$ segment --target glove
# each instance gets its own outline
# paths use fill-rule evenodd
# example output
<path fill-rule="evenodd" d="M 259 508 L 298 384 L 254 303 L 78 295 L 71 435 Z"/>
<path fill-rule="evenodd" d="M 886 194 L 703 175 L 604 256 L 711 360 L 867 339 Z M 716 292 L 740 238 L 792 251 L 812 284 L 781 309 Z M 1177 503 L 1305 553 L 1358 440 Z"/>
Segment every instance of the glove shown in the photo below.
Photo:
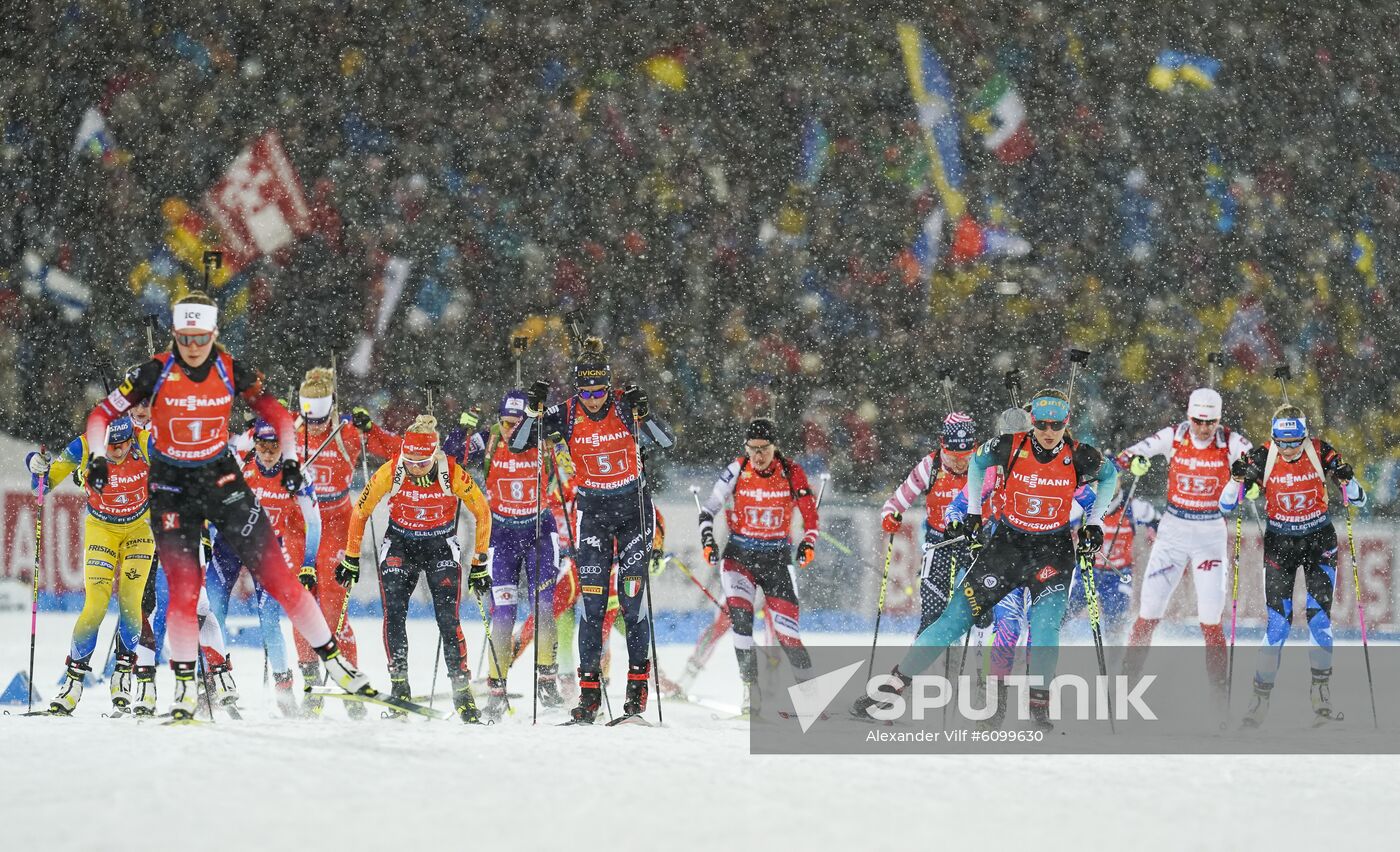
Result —
<path fill-rule="evenodd" d="M 902 515 L 897 512 L 892 514 L 886 514 L 882 517 L 881 526 L 883 531 L 888 534 L 895 534 L 901 528 Z"/>
<path fill-rule="evenodd" d="M 352 425 L 359 431 L 367 433 L 373 429 L 373 422 L 368 410 L 362 407 L 356 407 L 352 410 L 351 419 Z"/>
<path fill-rule="evenodd" d="M 109 476 L 108 463 L 105 457 L 94 456 L 89 460 L 86 473 L 86 482 L 98 492 L 103 491 L 107 485 Z"/>
<path fill-rule="evenodd" d="M 351 556 L 347 554 L 343 558 L 341 562 L 337 567 L 335 573 L 335 579 L 342 586 L 348 588 L 358 581 L 360 573 L 360 556 Z"/>
<path fill-rule="evenodd" d="M 1139 455 L 1134 455 L 1130 461 L 1129 466 L 1130 472 L 1136 477 L 1140 477 L 1146 475 L 1151 469 L 1151 460 L 1145 456 Z"/>
<path fill-rule="evenodd" d="M 1257 500 L 1261 494 L 1261 489 L 1258 482 L 1250 482 L 1247 487 L 1245 493 L 1245 497 L 1250 500 Z"/>
<path fill-rule="evenodd" d="M 317 587 L 317 583 L 316 570 L 314 565 L 303 565 L 298 574 L 298 580 L 308 591 L 314 593 Z"/>
<path fill-rule="evenodd" d="M 650 570 L 651 576 L 656 577 L 663 573 L 670 559 L 660 550 L 652 550 L 650 557 Z"/>
<path fill-rule="evenodd" d="M 479 597 L 486 595 L 491 591 L 492 586 L 490 573 L 488 569 L 487 557 L 486 553 L 477 553 L 471 563 L 471 570 L 469 576 L 469 588 Z"/>
<path fill-rule="evenodd" d="M 949 522 L 946 527 L 946 538 L 965 537 L 976 547 L 977 537 L 982 525 L 981 515 L 969 514 L 962 519 Z"/>
<path fill-rule="evenodd" d="M 806 568 L 810 566 L 815 556 L 815 550 L 813 544 L 808 541 L 803 541 L 798 546 L 796 552 L 796 560 L 799 567 Z"/>
<path fill-rule="evenodd" d="M 1236 479 L 1241 479 L 1255 481 L 1262 479 L 1262 471 L 1246 456 L 1241 456 L 1231 463 L 1231 476 Z"/>
<path fill-rule="evenodd" d="M 1104 534 L 1101 526 L 1094 524 L 1087 524 L 1080 530 L 1079 539 L 1079 553 L 1084 556 L 1092 556 L 1101 550 L 1104 542 Z"/>
<path fill-rule="evenodd" d="M 717 566 L 719 562 L 719 550 L 711 527 L 706 527 L 701 532 L 701 542 L 705 561 L 712 566 Z"/>
<path fill-rule="evenodd" d="M 299 464 L 296 460 L 284 459 L 281 466 L 281 483 L 289 494 L 297 494 L 306 484 Z"/>
<path fill-rule="evenodd" d="M 462 412 L 459 417 L 459 424 L 467 430 L 474 430 L 479 424 L 481 410 L 479 406 L 474 406 L 467 411 Z"/>
<path fill-rule="evenodd" d="M 43 478 L 47 473 L 51 465 L 51 459 L 47 452 L 32 452 L 28 455 L 26 460 L 29 472 L 36 477 Z"/>
<path fill-rule="evenodd" d="M 1340 483 L 1346 483 L 1354 478 L 1354 468 L 1348 463 L 1342 462 L 1333 473 L 1334 478 Z"/>
<path fill-rule="evenodd" d="M 649 404 L 647 394 L 634 384 L 628 384 L 623 391 L 623 397 L 637 418 L 644 419 L 649 415 Z"/>
<path fill-rule="evenodd" d="M 549 385 L 543 381 L 536 381 L 531 386 L 527 393 L 527 414 L 538 416 L 547 400 L 549 392 Z"/>

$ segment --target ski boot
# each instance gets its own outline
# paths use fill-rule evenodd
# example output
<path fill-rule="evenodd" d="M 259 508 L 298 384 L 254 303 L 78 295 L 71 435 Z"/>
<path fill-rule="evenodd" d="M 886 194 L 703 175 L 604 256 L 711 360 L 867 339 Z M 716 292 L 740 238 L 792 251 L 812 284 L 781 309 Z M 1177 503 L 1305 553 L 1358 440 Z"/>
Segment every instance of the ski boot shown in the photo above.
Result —
<path fill-rule="evenodd" d="M 761 692 L 756 683 L 743 683 L 742 688 L 742 694 L 739 713 L 740 717 L 753 718 L 761 715 Z"/>
<path fill-rule="evenodd" d="M 989 718 L 977 722 L 978 729 L 985 731 L 997 731 L 1003 727 L 1008 709 L 1009 687 L 1003 682 L 996 683 L 995 698 L 996 704 L 992 714 Z"/>
<path fill-rule="evenodd" d="M 629 665 L 623 710 L 624 714 L 629 716 L 640 715 L 645 712 L 647 706 L 651 665 L 649 661 L 639 665 Z"/>
<path fill-rule="evenodd" d="M 1261 726 L 1268 712 L 1273 684 L 1263 684 L 1256 680 L 1254 684 L 1253 700 L 1242 721 L 1242 727 L 1246 729 L 1256 729 Z"/>
<path fill-rule="evenodd" d="M 577 676 L 576 672 L 572 671 L 559 672 L 558 679 L 558 684 L 561 697 L 565 704 L 577 700 L 579 696 L 579 690 Z"/>
<path fill-rule="evenodd" d="M 289 671 L 273 672 L 274 690 L 277 706 L 283 717 L 292 718 L 299 716 L 299 710 L 293 690 L 293 673 Z"/>
<path fill-rule="evenodd" d="M 1048 689 L 1042 688 L 1029 688 L 1029 707 L 1032 725 L 1037 730 L 1048 733 L 1054 729 L 1054 725 L 1050 718 L 1050 694 Z"/>
<path fill-rule="evenodd" d="M 469 672 L 459 679 L 454 679 L 453 686 L 453 706 L 464 724 L 482 724 L 481 714 L 475 703 L 470 684 Z"/>
<path fill-rule="evenodd" d="M 557 669 L 557 665 L 540 665 L 537 669 L 538 691 L 540 704 L 547 709 L 557 708 L 563 706 L 565 702 L 563 695 L 559 692 Z"/>
<path fill-rule="evenodd" d="M 868 693 L 858 698 L 851 707 L 850 714 L 857 719 L 870 722 L 882 721 L 871 714 L 870 710 L 890 711 L 894 706 L 894 702 L 871 697 Z M 896 696 L 902 695 L 912 683 L 912 678 L 901 673 L 896 666 L 891 673 L 899 682 L 899 686 L 892 688 L 888 687 L 880 691 L 890 693 Z"/>
<path fill-rule="evenodd" d="M 239 698 L 239 694 L 231 670 L 231 663 L 226 660 L 224 662 L 210 666 L 208 670 L 207 679 L 212 687 L 210 695 L 212 701 L 222 706 L 236 705 Z"/>
<path fill-rule="evenodd" d="M 132 695 L 133 671 L 135 660 L 135 654 L 121 652 L 116 655 L 116 661 L 110 685 L 111 698 L 113 707 L 117 714 L 125 713 L 130 711 Z"/>
<path fill-rule="evenodd" d="M 573 724 L 592 724 L 602 703 L 601 680 L 599 672 L 579 669 L 578 674 L 578 681 L 580 689 L 578 705 L 571 710 L 571 720 Z"/>
<path fill-rule="evenodd" d="M 319 661 L 314 661 L 307 663 L 301 663 L 300 667 L 303 677 L 304 689 L 309 690 L 312 686 L 321 684 L 322 680 Z M 301 713 L 304 718 L 316 718 L 321 715 L 323 708 L 323 697 L 310 694 L 308 690 L 304 696 Z"/>
<path fill-rule="evenodd" d="M 1323 669 L 1311 668 L 1312 678 L 1310 690 L 1310 695 L 1315 716 L 1314 723 L 1319 724 L 1334 720 L 1341 720 L 1341 713 L 1334 713 L 1330 700 L 1330 683 L 1331 668 Z"/>
<path fill-rule="evenodd" d="M 170 712 L 173 721 L 186 721 L 194 719 L 197 709 L 198 686 L 196 679 L 196 664 L 192 662 L 172 662 L 171 666 L 175 676 L 175 693 Z"/>
<path fill-rule="evenodd" d="M 154 717 L 157 698 L 155 677 L 156 669 L 155 665 L 147 666 L 136 665 L 134 669 L 135 681 L 135 690 L 132 708 L 133 715 L 139 717 Z"/>
<path fill-rule="evenodd" d="M 483 718 L 489 723 L 494 723 L 498 721 L 510 710 L 505 678 L 488 678 L 486 682 L 488 690 L 488 700 L 482 711 Z"/>
<path fill-rule="evenodd" d="M 333 638 L 327 645 L 317 649 L 325 665 L 328 682 L 333 682 L 346 692 L 352 694 L 373 695 L 377 693 L 370 684 L 368 677 L 342 656 Z"/>
<path fill-rule="evenodd" d="M 391 697 L 412 701 L 412 693 L 407 678 L 402 676 L 395 676 L 391 674 Z M 406 719 L 407 712 L 396 709 L 387 709 L 381 713 L 381 718 L 388 719 Z"/>
<path fill-rule="evenodd" d="M 49 703 L 49 714 L 69 716 L 78 704 L 82 696 L 86 676 L 91 673 L 91 667 L 87 664 L 79 661 L 75 661 L 69 656 L 66 661 L 66 671 L 64 680 L 56 697 Z"/>

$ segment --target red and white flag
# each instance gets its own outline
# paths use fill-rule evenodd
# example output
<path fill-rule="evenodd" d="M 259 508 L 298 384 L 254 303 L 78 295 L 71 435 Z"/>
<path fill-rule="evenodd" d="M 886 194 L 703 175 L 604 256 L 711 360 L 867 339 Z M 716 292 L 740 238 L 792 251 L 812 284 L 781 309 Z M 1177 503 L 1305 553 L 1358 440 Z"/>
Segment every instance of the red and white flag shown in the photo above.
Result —
<path fill-rule="evenodd" d="M 312 215 L 297 174 L 282 146 L 280 137 L 275 130 L 268 130 L 240 153 L 220 180 L 205 193 L 204 203 L 223 233 L 226 248 L 238 265 L 245 265 L 260 256 L 274 254 L 313 230 Z"/>

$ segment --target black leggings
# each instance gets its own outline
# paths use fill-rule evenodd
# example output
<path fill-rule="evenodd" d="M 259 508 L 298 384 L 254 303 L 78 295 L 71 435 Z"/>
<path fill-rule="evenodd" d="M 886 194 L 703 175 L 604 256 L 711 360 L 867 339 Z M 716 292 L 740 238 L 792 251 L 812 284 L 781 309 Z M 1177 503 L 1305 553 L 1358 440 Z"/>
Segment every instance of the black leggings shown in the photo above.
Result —
<path fill-rule="evenodd" d="M 455 682 L 470 679 L 466 642 L 460 626 L 459 611 L 462 588 L 462 574 L 457 541 L 447 534 L 415 539 L 391 527 L 379 567 L 380 591 L 384 614 L 384 640 L 391 679 L 406 680 L 408 673 L 408 645 L 406 625 L 410 597 L 415 589 L 420 575 L 426 573 L 435 616 L 442 639 L 448 677 Z"/>

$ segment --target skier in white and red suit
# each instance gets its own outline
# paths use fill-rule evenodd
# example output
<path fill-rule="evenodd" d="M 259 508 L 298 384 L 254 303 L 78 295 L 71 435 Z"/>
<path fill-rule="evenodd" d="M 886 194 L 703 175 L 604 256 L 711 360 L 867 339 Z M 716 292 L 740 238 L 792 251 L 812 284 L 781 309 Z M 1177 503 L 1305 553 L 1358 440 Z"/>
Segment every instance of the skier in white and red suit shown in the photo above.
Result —
<path fill-rule="evenodd" d="M 1192 568 L 1200 627 L 1206 644 L 1206 668 L 1211 681 L 1218 691 L 1224 691 L 1228 653 L 1221 620 L 1228 592 L 1227 527 L 1219 509 L 1219 498 L 1230 478 L 1231 464 L 1252 448 L 1245 436 L 1221 424 L 1222 402 L 1218 391 L 1200 387 L 1189 396 L 1186 421 L 1166 427 L 1123 450 L 1118 457 L 1119 466 L 1140 475 L 1148 470 L 1150 456 L 1165 456 L 1169 462 L 1167 501 L 1140 585 L 1139 615 L 1132 628 L 1124 668 L 1129 673 L 1140 671 L 1156 627 L 1164 615 L 1171 597 L 1187 568 Z"/>
<path fill-rule="evenodd" d="M 742 712 L 758 715 L 760 699 L 756 687 L 757 663 L 753 640 L 754 604 L 757 589 L 763 589 L 777 636 L 799 681 L 811 666 L 810 657 L 800 638 L 798 602 L 791 527 L 794 512 L 802 514 L 803 536 L 795 551 L 796 565 L 805 568 L 813 562 L 819 529 L 817 508 L 805 470 L 778 452 L 774 421 L 761 417 L 750 422 L 745 434 L 745 457 L 736 458 L 724 469 L 699 513 L 701 540 L 706 560 L 714 566 L 721 559 L 713 528 L 714 519 L 732 499 L 732 505 L 726 514 L 729 535 L 723 554 L 721 579 L 730 616 L 744 694 Z"/>

